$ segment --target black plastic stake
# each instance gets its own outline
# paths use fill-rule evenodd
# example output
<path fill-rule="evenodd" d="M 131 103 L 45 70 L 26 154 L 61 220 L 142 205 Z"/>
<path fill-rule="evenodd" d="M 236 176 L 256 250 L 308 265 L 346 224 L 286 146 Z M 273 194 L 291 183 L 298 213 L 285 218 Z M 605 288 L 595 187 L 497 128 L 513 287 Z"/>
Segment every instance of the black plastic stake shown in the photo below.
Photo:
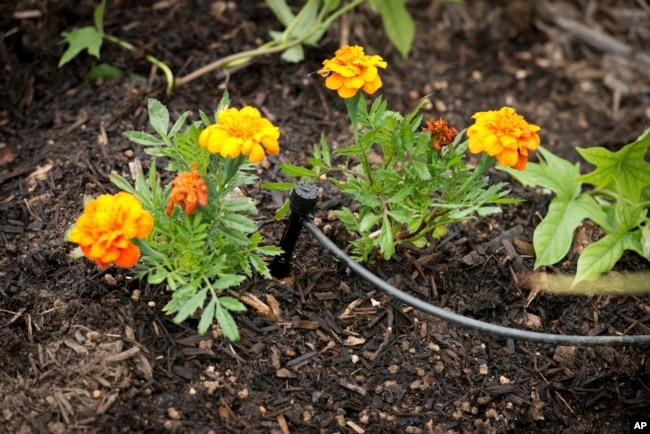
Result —
<path fill-rule="evenodd" d="M 294 186 L 289 199 L 291 211 L 280 243 L 280 247 L 284 252 L 275 258 L 270 267 L 270 272 L 273 277 L 280 278 L 285 277 L 289 272 L 291 264 L 291 260 L 302 226 L 303 219 L 312 218 L 312 213 L 317 203 L 318 199 L 319 191 L 316 185 L 304 182 L 299 182 Z"/>

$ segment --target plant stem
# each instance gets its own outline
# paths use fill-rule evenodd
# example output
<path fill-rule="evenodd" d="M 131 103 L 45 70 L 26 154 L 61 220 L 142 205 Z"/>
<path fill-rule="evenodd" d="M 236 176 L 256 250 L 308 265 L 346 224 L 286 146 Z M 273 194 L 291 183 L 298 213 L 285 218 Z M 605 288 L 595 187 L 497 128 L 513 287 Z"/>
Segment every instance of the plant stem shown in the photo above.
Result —
<path fill-rule="evenodd" d="M 358 125 L 358 108 L 362 95 L 360 89 L 353 97 L 344 99 L 351 122 L 354 136 L 355 144 L 361 148 L 361 152 L 359 154 L 368 183 L 372 186 L 373 182 L 371 171 L 366 149 L 361 146 L 358 139 L 359 138 Z"/>

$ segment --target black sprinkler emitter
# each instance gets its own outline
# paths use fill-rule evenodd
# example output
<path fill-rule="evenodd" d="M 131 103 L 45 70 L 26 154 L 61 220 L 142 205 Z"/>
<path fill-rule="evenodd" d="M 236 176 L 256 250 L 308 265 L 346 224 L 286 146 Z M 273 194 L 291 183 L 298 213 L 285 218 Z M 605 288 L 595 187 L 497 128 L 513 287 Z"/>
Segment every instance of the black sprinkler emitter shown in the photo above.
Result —
<path fill-rule="evenodd" d="M 304 219 L 313 219 L 312 213 L 318 201 L 319 191 L 317 186 L 313 184 L 304 182 L 297 182 L 290 195 L 289 201 L 290 205 L 290 214 L 284 230 L 280 245 L 283 253 L 275 258 L 270 267 L 270 272 L 273 277 L 280 278 L 287 276 L 290 270 L 291 264 L 291 259 L 301 230 L 303 226 L 302 224 Z"/>

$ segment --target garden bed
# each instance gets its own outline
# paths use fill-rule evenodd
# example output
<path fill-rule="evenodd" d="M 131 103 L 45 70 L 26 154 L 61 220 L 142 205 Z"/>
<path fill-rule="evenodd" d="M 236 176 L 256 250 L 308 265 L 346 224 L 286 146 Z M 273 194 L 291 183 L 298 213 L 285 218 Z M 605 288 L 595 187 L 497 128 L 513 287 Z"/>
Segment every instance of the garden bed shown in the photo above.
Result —
<path fill-rule="evenodd" d="M 601 2 L 592 10 L 552 2 L 473 2 L 465 6 L 423 1 L 407 2 L 418 28 L 410 59 L 402 59 L 381 31 L 381 20 L 365 8 L 330 29 L 318 47 L 306 49 L 306 60 L 294 65 L 270 55 L 228 75 L 213 73 L 167 94 L 163 77 L 139 56 L 105 44 L 101 60 L 145 78 L 142 82 L 116 78 L 84 83 L 84 76 L 96 59 L 83 55 L 58 70 L 60 32 L 90 23 L 95 2 L 57 2 L 26 1 L 0 6 L 1 28 L 0 60 L 6 66 L 0 79 L 0 181 L 0 424 L 9 432 L 412 432 L 626 432 L 631 417 L 650 414 L 650 361 L 646 347 L 573 347 L 515 341 L 458 327 L 395 300 L 342 266 L 311 235 L 301 234 L 289 277 L 279 279 L 252 278 L 234 291 L 236 295 L 274 296 L 283 311 L 279 320 L 268 322 L 252 311 L 235 316 L 243 339 L 232 344 L 215 333 L 198 336 L 194 319 L 177 326 L 160 310 L 170 298 L 164 288 L 137 281 L 127 269 L 99 269 L 87 260 L 71 260 L 64 233 L 81 211 L 84 196 L 117 191 L 107 177 L 113 172 L 129 176 L 136 161 L 147 167 L 149 156 L 122 135 L 129 130 L 148 130 L 147 98 L 157 98 L 166 104 L 175 119 L 185 110 L 212 112 L 226 88 L 235 106 L 255 105 L 281 129 L 281 153 L 258 165 L 261 181 L 291 182 L 277 169 L 280 162 L 304 164 L 322 131 L 332 143 L 345 143 L 351 136 L 344 105 L 314 72 L 342 44 L 341 35 L 388 60 L 382 91 L 393 110 L 411 111 L 423 96 L 431 100 L 424 117 L 443 117 L 460 129 L 469 125 L 472 113 L 511 105 L 540 127 L 543 147 L 573 161 L 580 159 L 574 147 L 603 146 L 615 151 L 636 138 L 649 124 L 650 79 L 635 56 L 647 48 L 649 15 L 635 1 Z M 370 270 L 396 287 L 445 309 L 493 324 L 566 335 L 650 335 L 650 299 L 646 296 L 564 296 L 541 293 L 532 296 L 527 280 L 534 262 L 531 250 L 532 231 L 546 211 L 550 197 L 514 184 L 512 194 L 526 202 L 505 206 L 502 214 L 454 225 L 443 240 L 427 253 L 405 249 L 390 262 L 369 264 Z M 257 46 L 278 23 L 262 1 L 244 9 L 235 2 L 150 2 L 108 1 L 105 28 L 153 53 L 177 71 L 188 72 L 212 60 Z M 350 235 L 331 213 L 351 200 L 326 183 L 315 213 L 315 224 L 344 250 Z M 273 217 L 287 196 L 253 186 L 245 192 L 259 201 L 258 222 L 266 243 L 279 243 L 284 226 Z M 591 224 L 583 224 L 567 260 L 546 272 L 571 274 L 580 250 L 601 235 Z M 647 270 L 649 263 L 635 254 L 625 254 L 615 272 Z M 612 38 L 600 47 L 565 23 L 567 19 Z M 634 50 L 624 55 L 612 49 L 612 39 Z M 493 180 L 507 180 L 505 173 L 493 172 Z"/>

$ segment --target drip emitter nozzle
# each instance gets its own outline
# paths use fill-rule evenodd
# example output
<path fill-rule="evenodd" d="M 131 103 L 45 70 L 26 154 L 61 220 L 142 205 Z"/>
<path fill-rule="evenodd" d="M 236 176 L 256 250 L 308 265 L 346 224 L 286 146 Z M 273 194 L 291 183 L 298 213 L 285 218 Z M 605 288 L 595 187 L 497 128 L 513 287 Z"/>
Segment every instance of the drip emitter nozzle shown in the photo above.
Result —
<path fill-rule="evenodd" d="M 289 201 L 290 205 L 290 214 L 284 230 L 280 245 L 283 253 L 275 258 L 270 267 L 270 272 L 273 277 L 280 278 L 284 277 L 289 273 L 291 260 L 302 226 L 303 219 L 309 219 L 313 218 L 312 213 L 318 201 L 319 191 L 316 185 L 305 182 L 297 182 L 290 195 Z"/>

